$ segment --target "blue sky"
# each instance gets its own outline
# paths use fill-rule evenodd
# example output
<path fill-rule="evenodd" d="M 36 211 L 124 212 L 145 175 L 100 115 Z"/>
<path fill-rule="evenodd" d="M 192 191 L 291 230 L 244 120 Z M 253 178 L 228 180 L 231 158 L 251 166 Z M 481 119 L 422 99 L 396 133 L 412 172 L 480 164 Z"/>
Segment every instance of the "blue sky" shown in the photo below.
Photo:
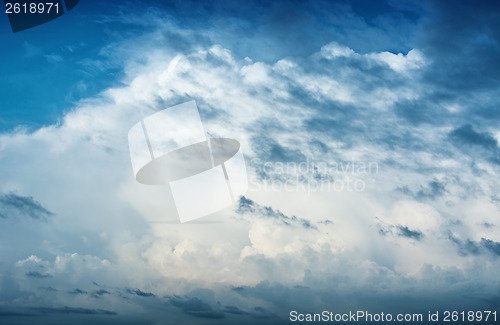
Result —
<path fill-rule="evenodd" d="M 1 22 L 2 66 L 0 113 L 0 324 L 69 322 L 73 323 L 190 324 L 287 324 L 290 310 L 302 312 L 365 310 L 388 313 L 425 313 L 429 310 L 499 310 L 500 218 L 498 190 L 500 166 L 499 90 L 500 84 L 500 8 L 494 1 L 285 1 L 215 2 L 179 1 L 81 1 L 71 12 L 39 27 L 13 34 L 4 15 Z M 168 188 L 141 185 L 134 180 L 127 143 L 127 131 L 138 121 L 156 111 L 195 99 L 209 135 L 239 139 L 245 154 L 251 188 L 236 205 L 198 222 L 179 224 Z"/>

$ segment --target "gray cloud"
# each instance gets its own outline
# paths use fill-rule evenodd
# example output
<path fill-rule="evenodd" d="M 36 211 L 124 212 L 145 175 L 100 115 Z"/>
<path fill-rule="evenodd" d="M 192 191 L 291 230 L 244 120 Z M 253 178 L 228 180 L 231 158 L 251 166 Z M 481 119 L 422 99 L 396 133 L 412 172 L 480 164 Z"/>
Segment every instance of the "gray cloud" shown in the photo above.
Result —
<path fill-rule="evenodd" d="M 449 239 L 457 245 L 459 249 L 459 253 L 462 255 L 478 255 L 487 253 L 491 253 L 495 256 L 500 256 L 500 242 L 497 242 L 490 239 L 483 238 L 479 241 L 474 241 L 470 239 L 462 240 L 450 235 Z"/>
<path fill-rule="evenodd" d="M 33 219 L 42 220 L 46 220 L 55 214 L 45 208 L 38 202 L 31 197 L 23 196 L 12 193 L 6 194 L 0 195 L 0 217 L 5 218 L 11 217 L 13 215 L 17 215 L 28 216 Z"/>
<path fill-rule="evenodd" d="M 53 278 L 52 277 L 52 275 L 45 273 L 41 273 L 37 271 L 31 271 L 24 274 L 28 277 L 34 278 L 41 279 Z"/>
<path fill-rule="evenodd" d="M 56 308 L 46 307 L 40 307 L 32 308 L 32 310 L 41 314 L 70 314 L 91 315 L 117 315 L 117 313 L 112 311 L 100 309 L 93 309 L 74 307 L 70 307 L 67 306 L 63 307 Z"/>
<path fill-rule="evenodd" d="M 102 289 L 94 291 L 91 294 L 91 296 L 95 298 L 99 298 L 103 296 L 104 295 L 112 294 L 109 291 Z"/>
<path fill-rule="evenodd" d="M 443 92 L 449 95 L 457 94 L 461 97 L 457 92 L 464 92 L 461 94 L 470 94 L 475 91 L 498 88 L 499 82 L 497 77 L 500 71 L 500 65 L 498 61 L 500 50 L 498 46 L 500 42 L 499 24 L 500 12 L 498 3 L 494 1 L 486 1 L 478 3 L 474 1 L 463 1 L 455 6 L 449 6 L 448 2 L 434 1 L 429 1 L 427 6 L 430 10 L 429 17 L 424 23 L 418 34 L 417 43 L 433 61 L 432 65 L 426 72 L 430 82 L 437 87 L 436 92 Z"/>
<path fill-rule="evenodd" d="M 249 313 L 245 311 L 244 311 L 239 308 L 235 306 L 224 306 L 224 310 L 223 311 L 224 313 L 240 315 L 248 315 Z"/>
<path fill-rule="evenodd" d="M 236 212 L 242 215 L 248 214 L 255 215 L 260 215 L 269 218 L 277 219 L 287 226 L 295 225 L 299 225 L 304 228 L 311 229 L 317 229 L 317 227 L 308 220 L 306 219 L 299 218 L 295 216 L 289 217 L 285 215 L 280 211 L 266 206 L 262 206 L 249 199 L 244 196 L 242 196 L 239 201 L 238 206 Z"/>
<path fill-rule="evenodd" d="M 196 317 L 212 319 L 220 319 L 225 318 L 225 314 L 221 311 L 216 309 L 210 305 L 198 298 L 194 297 L 181 297 L 175 296 L 168 298 L 168 302 L 172 305 L 176 307 L 181 308 L 185 313 Z"/>
<path fill-rule="evenodd" d="M 139 289 L 127 289 L 127 291 L 130 295 L 131 294 L 142 297 L 152 297 L 156 296 L 154 294 L 149 292 L 145 292 Z"/>
<path fill-rule="evenodd" d="M 500 242 L 498 242 L 488 239 L 482 238 L 480 242 L 480 245 L 485 248 L 490 252 L 495 255 L 500 256 Z"/>
<path fill-rule="evenodd" d="M 464 124 L 464 125 L 454 130 L 450 134 L 450 138 L 458 145 L 474 145 L 482 147 L 485 149 L 497 149 L 497 142 L 494 137 L 489 134 L 485 132 L 476 132 L 473 128 L 471 124 Z"/>
<path fill-rule="evenodd" d="M 75 289 L 67 292 L 70 294 L 78 295 L 82 294 L 86 294 L 84 295 L 88 294 L 88 292 L 77 288 Z"/>
<path fill-rule="evenodd" d="M 418 240 L 421 240 L 423 236 L 423 233 L 420 231 L 416 230 L 412 230 L 405 226 L 398 225 L 397 228 L 399 232 L 398 235 L 401 236 Z"/>

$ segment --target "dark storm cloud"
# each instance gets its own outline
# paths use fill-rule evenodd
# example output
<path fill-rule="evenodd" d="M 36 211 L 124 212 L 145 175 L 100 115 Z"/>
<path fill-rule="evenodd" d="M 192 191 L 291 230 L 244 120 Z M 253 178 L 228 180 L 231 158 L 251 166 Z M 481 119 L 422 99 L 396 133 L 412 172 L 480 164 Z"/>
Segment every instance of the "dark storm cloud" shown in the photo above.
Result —
<path fill-rule="evenodd" d="M 225 306 L 223 312 L 224 310 L 224 313 L 239 315 L 248 315 L 249 313 L 238 308 L 239 307 L 233 306 Z"/>
<path fill-rule="evenodd" d="M 419 28 L 418 45 L 431 60 L 432 64 L 427 71 L 427 82 L 436 85 L 436 92 L 462 92 L 466 94 L 479 90 L 492 89 L 499 86 L 500 64 L 500 3 L 496 1 L 427 1 L 429 12 L 424 24 Z"/>
<path fill-rule="evenodd" d="M 500 243 L 489 239 L 483 238 L 479 241 L 474 241 L 469 239 L 465 240 L 461 240 L 450 235 L 449 239 L 457 245 L 459 250 L 459 254 L 463 256 L 468 255 L 478 255 L 486 253 L 492 254 L 493 256 L 500 257 Z"/>
<path fill-rule="evenodd" d="M 466 124 L 452 131 L 449 136 L 456 145 L 464 145 L 479 146 L 485 149 L 497 149 L 497 142 L 494 137 L 490 134 L 486 132 L 478 132 L 474 130 L 471 124 Z"/>
<path fill-rule="evenodd" d="M 91 293 L 91 296 L 95 298 L 99 298 L 104 295 L 107 294 L 112 294 L 109 291 L 102 289 L 95 291 Z"/>
<path fill-rule="evenodd" d="M 395 111 L 396 115 L 404 119 L 413 125 L 419 125 L 423 123 L 434 124 L 442 124 L 442 118 L 446 118 L 450 115 L 447 111 L 440 107 L 433 104 L 431 98 L 425 98 L 417 100 L 406 100 L 395 103 Z M 436 119 L 436 115 L 440 117 L 440 119 Z"/>
<path fill-rule="evenodd" d="M 421 240 L 423 236 L 423 233 L 420 231 L 416 230 L 412 230 L 410 229 L 406 226 L 398 225 L 397 228 L 399 232 L 398 233 L 399 236 L 405 237 L 418 240 Z"/>
<path fill-rule="evenodd" d="M 46 220 L 50 217 L 54 215 L 53 213 L 42 206 L 39 202 L 35 200 L 31 197 L 22 196 L 12 193 L 0 195 L 0 217 L 4 218 L 8 218 L 14 215 L 28 216 L 33 219 L 42 220 Z"/>
<path fill-rule="evenodd" d="M 155 295 L 154 294 L 149 292 L 145 292 L 139 289 L 127 289 L 127 292 L 130 294 L 136 295 L 142 297 L 155 297 Z"/>
<path fill-rule="evenodd" d="M 500 164 L 500 148 L 498 147 L 496 139 L 488 132 L 479 132 L 474 129 L 471 124 L 465 124 L 449 133 L 449 137 L 453 144 L 467 154 L 474 157 L 476 156 L 490 161 L 496 164 Z"/>
<path fill-rule="evenodd" d="M 173 306 L 177 307 L 183 310 L 185 313 L 196 317 L 212 319 L 221 319 L 226 317 L 224 312 L 215 309 L 209 304 L 198 298 L 194 297 L 183 297 L 176 296 L 168 298 L 168 302 Z"/>
<path fill-rule="evenodd" d="M 204 3 L 193 1 L 170 1 L 164 4 L 155 1 L 152 6 L 163 8 L 171 20 L 197 31 L 218 27 L 217 33 L 210 33 L 210 42 L 220 44 L 230 49 L 242 57 L 248 56 L 259 61 L 273 61 L 284 57 L 297 56 L 305 57 L 313 53 L 321 46 L 335 40 L 362 52 L 389 50 L 397 52 L 406 52 L 411 49 L 409 42 L 415 30 L 414 26 L 423 12 L 417 4 L 404 8 L 385 1 L 372 5 L 370 1 L 277 1 L 265 2 L 257 0 L 241 2 L 219 1 Z M 164 37 L 167 44 L 176 49 L 183 50 L 209 42 L 206 37 L 198 36 L 198 42 L 189 42 L 174 33 L 166 33 Z"/>
<path fill-rule="evenodd" d="M 309 229 L 316 229 L 318 228 L 309 221 L 309 220 L 296 217 L 296 216 L 289 217 L 284 214 L 280 211 L 266 206 L 262 206 L 244 196 L 242 196 L 239 201 L 238 207 L 236 212 L 241 215 L 250 214 L 263 216 L 268 218 L 272 218 L 280 221 L 284 224 L 288 226 L 299 225 L 304 228 Z"/>
<path fill-rule="evenodd" d="M 498 256 L 500 256 L 500 242 L 493 241 L 489 239 L 482 238 L 480 244 L 489 251 L 489 252 Z"/>
<path fill-rule="evenodd" d="M 33 311 L 43 314 L 70 314 L 91 315 L 117 315 L 117 313 L 112 311 L 100 309 L 93 309 L 74 307 L 70 307 L 64 306 L 66 307 L 54 308 L 46 307 L 42 307 L 32 308 Z"/>
<path fill-rule="evenodd" d="M 24 317 L 35 316 L 34 314 L 26 311 L 14 310 L 4 310 L 0 309 L 0 317 Z"/>
<path fill-rule="evenodd" d="M 415 229 L 411 229 L 407 226 L 399 225 L 379 225 L 379 234 L 386 236 L 389 235 L 389 236 L 400 237 L 417 240 L 417 241 L 421 241 L 424 236 L 423 232 L 419 230 Z"/>
<path fill-rule="evenodd" d="M 67 292 L 70 294 L 76 295 L 85 294 L 85 295 L 89 292 L 80 289 L 78 288 L 75 289 Z"/>
<path fill-rule="evenodd" d="M 30 271 L 32 272 L 28 272 L 24 274 L 28 277 L 42 279 L 52 278 L 52 275 L 48 274 L 44 274 L 36 271 Z"/>

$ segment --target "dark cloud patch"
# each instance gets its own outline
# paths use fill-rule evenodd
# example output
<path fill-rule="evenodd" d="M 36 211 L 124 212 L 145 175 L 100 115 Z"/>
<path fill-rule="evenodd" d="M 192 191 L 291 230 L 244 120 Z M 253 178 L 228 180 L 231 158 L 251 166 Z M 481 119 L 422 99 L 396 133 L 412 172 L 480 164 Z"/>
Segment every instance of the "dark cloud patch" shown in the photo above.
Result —
<path fill-rule="evenodd" d="M 197 317 L 211 319 L 221 319 L 225 318 L 224 312 L 219 310 L 214 309 L 211 305 L 205 302 L 198 298 L 194 297 L 183 297 L 175 296 L 173 297 L 169 297 L 168 301 L 171 305 L 179 308 L 183 310 L 187 314 Z"/>
<path fill-rule="evenodd" d="M 305 160 L 305 156 L 298 150 L 285 147 L 277 143 L 273 143 L 269 149 L 269 153 L 268 157 L 270 161 L 277 161 L 286 162 L 297 161 L 301 161 Z"/>
<path fill-rule="evenodd" d="M 103 295 L 110 294 L 110 292 L 106 290 L 102 289 L 96 291 L 93 291 L 91 294 L 92 297 L 95 298 L 99 298 L 103 296 Z"/>
<path fill-rule="evenodd" d="M 225 306 L 223 312 L 225 313 L 239 315 L 248 315 L 249 313 L 247 312 L 242 310 L 235 306 Z"/>
<path fill-rule="evenodd" d="M 455 237 L 450 235 L 449 239 L 457 245 L 459 249 L 459 255 L 465 256 L 468 255 L 478 255 L 482 254 L 487 253 L 493 254 L 495 256 L 500 257 L 500 243 L 489 239 L 483 238 L 479 241 L 473 241 L 469 239 L 465 240 L 461 240 Z"/>
<path fill-rule="evenodd" d="M 429 11 L 427 18 L 419 30 L 417 45 L 430 58 L 431 64 L 427 70 L 426 78 L 428 82 L 435 85 L 437 89 L 446 92 L 467 94 L 475 91 L 498 88 L 500 81 L 498 77 L 500 73 L 500 3 L 496 1 L 477 1 L 468 0 L 458 2 L 438 1 L 427 1 Z"/>
<path fill-rule="evenodd" d="M 419 189 L 415 194 L 407 185 L 398 187 L 394 190 L 405 195 L 412 197 L 416 199 L 429 199 L 434 200 L 442 196 L 446 191 L 445 182 L 438 181 L 437 179 L 434 179 L 426 185 L 420 185 Z"/>
<path fill-rule="evenodd" d="M 84 295 L 88 294 L 88 292 L 80 289 L 78 288 L 76 288 L 76 289 L 68 291 L 69 294 L 77 295 L 86 294 Z"/>
<path fill-rule="evenodd" d="M 398 225 L 384 224 L 381 220 L 377 218 L 380 223 L 378 226 L 378 232 L 380 235 L 387 236 L 400 237 L 417 240 L 417 241 L 421 241 L 424 236 L 423 232 L 417 229 L 411 229 L 407 226 L 402 225 Z"/>
<path fill-rule="evenodd" d="M 480 246 L 475 242 L 471 240 L 461 240 L 450 235 L 449 239 L 457 245 L 459 250 L 458 251 L 459 255 L 463 256 L 470 255 L 479 255 L 480 253 Z"/>
<path fill-rule="evenodd" d="M 483 226 L 488 229 L 495 227 L 495 225 L 491 223 L 485 222 L 484 221 Z"/>
<path fill-rule="evenodd" d="M 252 137 L 251 141 L 253 150 L 257 153 L 259 158 L 266 161 L 277 162 L 298 162 L 305 161 L 306 159 L 305 155 L 299 150 L 287 147 L 277 142 L 273 139 L 264 137 L 260 134 L 258 135 L 260 136 Z"/>
<path fill-rule="evenodd" d="M 473 157 L 479 156 L 495 164 L 500 164 L 500 148 L 498 147 L 496 139 L 489 133 L 476 131 L 471 124 L 465 124 L 460 127 L 452 131 L 448 136 L 451 142 L 465 153 Z"/>
<path fill-rule="evenodd" d="M 255 308 L 254 306 L 254 313 L 251 315 L 254 316 L 255 318 L 264 319 L 277 318 L 279 317 L 275 314 L 260 306 L 256 306 Z"/>
<path fill-rule="evenodd" d="M 376 6 L 364 1 L 278 1 L 266 2 L 255 0 L 242 2 L 218 1 L 208 4 L 193 0 L 186 1 L 152 2 L 153 7 L 160 7 L 167 14 L 168 20 L 176 22 L 182 26 L 189 26 L 195 31 L 211 30 L 209 39 L 200 38 L 196 32 L 189 42 L 172 33 L 163 34 L 167 47 L 181 50 L 196 46 L 204 46 L 208 43 L 216 43 L 230 49 L 241 57 L 247 56 L 260 61 L 272 62 L 284 57 L 295 56 L 306 57 L 314 53 L 317 48 L 334 40 L 347 44 L 351 47 L 363 52 L 386 50 L 407 52 L 411 47 L 408 39 L 415 33 L 415 25 L 423 10 L 418 6 L 389 5 L 385 2 L 379 2 Z M 217 26 L 217 30 L 212 31 L 213 26 Z"/>
<path fill-rule="evenodd" d="M 262 206 L 244 196 L 242 196 L 239 201 L 238 207 L 236 212 L 241 215 L 250 214 L 254 215 L 257 214 L 269 218 L 275 219 L 280 221 L 284 224 L 288 226 L 299 225 L 304 228 L 309 229 L 316 229 L 318 228 L 309 221 L 309 220 L 296 217 L 296 216 L 289 217 L 284 214 L 280 211 L 267 206 Z"/>
<path fill-rule="evenodd" d="M 444 183 L 438 181 L 438 180 L 435 179 L 430 182 L 429 183 L 427 187 L 422 187 L 421 185 L 421 189 L 416 193 L 416 197 L 421 199 L 422 198 L 426 198 L 435 199 L 438 197 L 443 195 L 446 190 L 445 187 Z"/>
<path fill-rule="evenodd" d="M 14 310 L 4 309 L 0 309 L 0 317 L 26 317 L 35 316 L 35 314 L 31 312 L 26 311 Z"/>
<path fill-rule="evenodd" d="M 344 143 L 348 145 L 352 144 L 360 135 L 365 133 L 365 128 L 361 125 L 356 125 L 352 121 L 341 119 L 335 119 L 320 117 L 314 118 L 304 121 L 303 126 L 305 128 L 311 133 L 319 133 L 323 137 L 335 139 Z"/>
<path fill-rule="evenodd" d="M 481 246 L 485 248 L 490 252 L 498 256 L 500 256 L 500 242 L 496 242 L 489 239 L 482 238 L 480 242 Z"/>
<path fill-rule="evenodd" d="M 395 192 L 396 191 L 405 195 L 410 196 L 414 196 L 414 194 L 412 190 L 410 189 L 408 185 L 403 185 L 405 186 L 400 186 L 395 188 Z"/>
<path fill-rule="evenodd" d="M 8 218 L 12 216 L 28 216 L 33 219 L 40 220 L 46 220 L 55 214 L 45 208 L 37 201 L 33 199 L 33 197 L 22 196 L 12 193 L 6 194 L 0 195 L 0 218 Z"/>
<path fill-rule="evenodd" d="M 450 115 L 448 111 L 443 109 L 436 105 L 434 105 L 432 99 L 425 98 L 417 100 L 407 100 L 401 101 L 396 103 L 394 108 L 397 116 L 404 119 L 408 122 L 413 125 L 420 125 L 424 123 L 427 123 L 432 125 L 437 124 L 441 124 L 443 120 Z M 436 118 L 437 115 L 441 118 Z"/>
<path fill-rule="evenodd" d="M 376 145 L 380 145 L 385 147 L 392 151 L 419 151 L 425 149 L 426 145 L 420 138 L 405 128 L 395 128 L 388 126 L 387 127 L 393 129 L 390 131 L 383 131 L 384 127 L 380 127 L 381 130 L 373 130 L 373 139 L 366 139 Z M 392 166 L 396 166 L 401 165 L 401 162 L 392 159 L 389 157 L 384 160 L 384 163 Z"/>
<path fill-rule="evenodd" d="M 241 286 L 236 286 L 238 287 L 233 287 L 232 290 L 239 293 L 243 293 L 245 291 L 245 287 Z"/>
<path fill-rule="evenodd" d="M 58 292 L 58 290 L 57 289 L 50 286 L 48 287 L 39 287 L 39 289 L 47 292 Z"/>
<path fill-rule="evenodd" d="M 112 311 L 100 309 L 92 309 L 75 307 L 71 307 L 65 306 L 66 307 L 54 308 L 46 307 L 42 307 L 32 308 L 33 311 L 43 314 L 70 314 L 91 315 L 117 315 L 117 313 Z"/>
<path fill-rule="evenodd" d="M 452 131 L 449 135 L 451 139 L 455 144 L 460 146 L 462 145 L 479 146 L 489 150 L 498 148 L 496 139 L 490 134 L 485 132 L 478 132 L 474 130 L 471 124 L 466 124 Z"/>
<path fill-rule="evenodd" d="M 32 271 L 25 273 L 26 276 L 32 278 L 43 279 L 52 278 L 52 275 L 45 273 L 41 273 L 37 271 Z"/>
<path fill-rule="evenodd" d="M 155 295 L 153 293 L 141 291 L 140 289 L 127 289 L 127 292 L 130 294 L 136 295 L 142 297 L 155 297 Z"/>
<path fill-rule="evenodd" d="M 413 239 L 418 240 L 420 241 L 423 237 L 423 233 L 420 231 L 416 230 L 412 230 L 410 229 L 406 226 L 398 225 L 397 227 L 399 236 L 405 237 Z"/>

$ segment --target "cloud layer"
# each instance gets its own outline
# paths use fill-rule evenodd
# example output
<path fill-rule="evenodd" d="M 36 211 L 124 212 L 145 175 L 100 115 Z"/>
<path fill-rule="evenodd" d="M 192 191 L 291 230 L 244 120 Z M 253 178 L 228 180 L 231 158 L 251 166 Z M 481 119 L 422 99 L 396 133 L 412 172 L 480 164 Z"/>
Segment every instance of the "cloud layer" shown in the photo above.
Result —
<path fill-rule="evenodd" d="M 438 4 L 429 2 L 420 7 L 402 3 L 384 13 L 356 11 L 356 5 L 327 5 L 329 12 L 349 14 L 341 31 L 312 40 L 305 51 L 288 51 L 317 28 L 314 24 L 303 33 L 295 32 L 266 55 L 248 49 L 233 38 L 224 43 L 224 29 L 190 27 L 162 19 L 167 14 L 162 7 L 147 13 L 139 20 L 128 14 L 106 18 L 145 29 L 138 39 L 133 37 L 110 44 L 101 51 L 124 64 L 123 85 L 107 89 L 97 96 L 80 101 L 56 124 L 29 131 L 22 128 L 0 135 L 0 229 L 0 320 L 10 323 L 36 318 L 41 323 L 59 319 L 76 323 L 100 322 L 105 323 L 207 323 L 286 323 L 289 311 L 318 312 L 328 308 L 343 312 L 357 309 L 390 312 L 423 312 L 438 308 L 498 309 L 500 238 L 497 180 L 500 131 L 496 122 L 498 80 L 486 67 L 498 57 L 497 10 L 466 4 L 467 8 L 486 17 L 477 27 L 475 18 L 459 19 Z M 149 113 L 195 98 L 208 134 L 239 139 L 246 155 L 251 188 L 236 206 L 198 222 L 179 225 L 168 188 L 143 186 L 135 182 L 129 160 L 127 133 L 130 127 Z M 246 44 L 263 44 L 284 36 L 278 26 L 309 26 L 318 9 L 312 4 L 302 17 L 300 12 L 276 7 Z M 397 52 L 388 47 L 390 36 L 397 32 L 390 25 L 396 20 L 403 26 Z M 241 29 L 253 21 L 235 17 Z M 452 33 L 458 23 L 464 32 Z M 372 46 L 360 44 L 375 37 Z M 320 20 L 321 30 L 331 23 Z M 272 29 L 275 35 L 261 36 Z"/>

